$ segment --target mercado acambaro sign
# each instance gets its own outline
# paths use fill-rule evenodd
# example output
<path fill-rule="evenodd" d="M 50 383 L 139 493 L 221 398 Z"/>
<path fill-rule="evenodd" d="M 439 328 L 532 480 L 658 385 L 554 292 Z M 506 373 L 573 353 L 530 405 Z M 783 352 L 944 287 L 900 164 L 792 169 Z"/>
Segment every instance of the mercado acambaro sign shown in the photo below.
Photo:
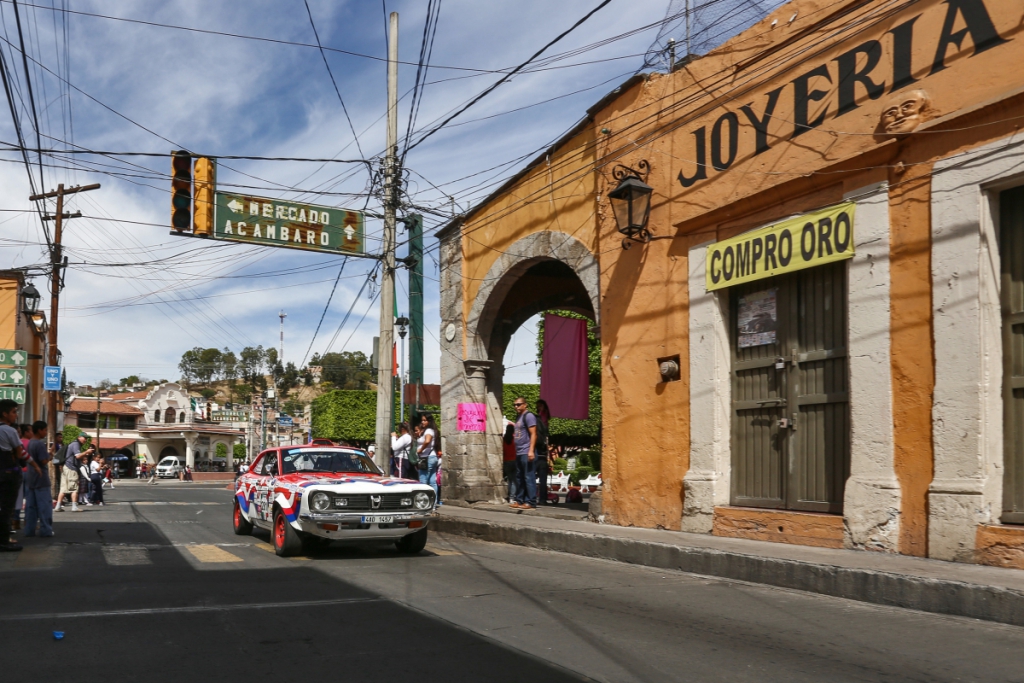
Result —
<path fill-rule="evenodd" d="M 215 198 L 214 239 L 261 245 L 334 253 L 362 254 L 365 250 L 365 220 L 363 212 L 239 194 L 217 192 Z"/>
<path fill-rule="evenodd" d="M 706 290 L 710 291 L 854 257 L 854 202 L 847 202 L 794 218 L 709 245 L 706 257 Z"/>

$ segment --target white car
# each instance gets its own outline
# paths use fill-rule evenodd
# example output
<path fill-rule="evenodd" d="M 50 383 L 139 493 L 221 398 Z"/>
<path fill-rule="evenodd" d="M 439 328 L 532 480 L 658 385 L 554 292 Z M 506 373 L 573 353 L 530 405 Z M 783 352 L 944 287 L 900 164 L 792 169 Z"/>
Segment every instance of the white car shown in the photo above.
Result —
<path fill-rule="evenodd" d="M 183 468 L 179 459 L 174 456 L 167 456 L 158 463 L 156 471 L 158 478 L 177 477 Z"/>
<path fill-rule="evenodd" d="M 362 449 L 305 445 L 277 447 L 261 453 L 246 472 L 237 478 L 233 511 L 234 533 L 242 535 L 251 533 L 254 526 L 269 530 L 276 553 L 282 556 L 294 555 L 315 541 L 394 542 L 401 553 L 418 553 L 425 547 L 428 533 L 427 526 L 436 504 L 433 488 L 417 481 L 385 476 Z"/>

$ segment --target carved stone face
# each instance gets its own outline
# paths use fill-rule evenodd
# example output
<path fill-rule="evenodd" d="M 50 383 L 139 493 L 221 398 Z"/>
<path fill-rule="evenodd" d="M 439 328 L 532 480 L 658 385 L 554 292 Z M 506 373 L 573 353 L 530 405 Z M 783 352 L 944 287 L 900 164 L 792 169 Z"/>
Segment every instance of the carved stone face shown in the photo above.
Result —
<path fill-rule="evenodd" d="M 926 120 L 930 111 L 930 98 L 924 90 L 913 90 L 895 97 L 889 101 L 881 116 L 881 122 L 886 134 L 895 136 L 911 133 L 922 123 Z"/>

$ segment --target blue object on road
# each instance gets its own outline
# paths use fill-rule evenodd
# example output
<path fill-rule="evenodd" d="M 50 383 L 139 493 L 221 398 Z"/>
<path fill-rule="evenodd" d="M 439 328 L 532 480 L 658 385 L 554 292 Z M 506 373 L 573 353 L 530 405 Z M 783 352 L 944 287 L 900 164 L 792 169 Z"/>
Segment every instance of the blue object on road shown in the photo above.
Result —
<path fill-rule="evenodd" d="M 64 632 L 62 631 L 54 631 L 53 634 L 55 640 L 62 640 L 64 637 Z"/>

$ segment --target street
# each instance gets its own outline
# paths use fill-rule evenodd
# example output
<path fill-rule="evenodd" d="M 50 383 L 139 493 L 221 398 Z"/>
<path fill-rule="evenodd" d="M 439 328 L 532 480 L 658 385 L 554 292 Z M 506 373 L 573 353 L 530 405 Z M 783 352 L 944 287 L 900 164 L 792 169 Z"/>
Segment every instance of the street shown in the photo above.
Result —
<path fill-rule="evenodd" d="M 245 680 L 298 675 L 364 681 L 574 681 L 1020 681 L 1024 630 L 1015 627 L 871 605 L 791 591 L 453 537 L 432 536 L 423 555 L 403 558 L 391 547 L 364 549 L 333 546 L 309 558 L 276 558 L 263 531 L 249 538 L 231 534 L 230 493 L 223 485 L 184 484 L 165 480 L 155 487 L 129 482 L 107 492 L 108 506 L 55 514 L 55 539 L 25 539 L 25 551 L 0 555 L 0 632 L 9 644 L 5 678 L 53 681 L 116 681 Z"/>

